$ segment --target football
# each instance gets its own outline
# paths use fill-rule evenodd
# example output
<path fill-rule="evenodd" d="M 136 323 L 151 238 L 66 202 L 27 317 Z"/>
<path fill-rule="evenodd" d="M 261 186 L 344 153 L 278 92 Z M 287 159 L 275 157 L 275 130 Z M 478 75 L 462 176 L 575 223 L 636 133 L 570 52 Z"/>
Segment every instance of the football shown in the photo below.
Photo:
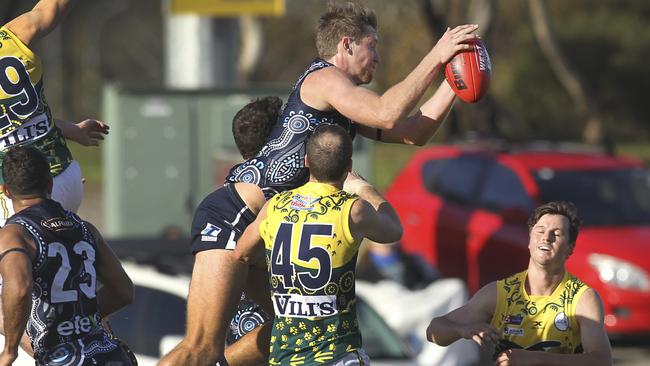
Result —
<path fill-rule="evenodd" d="M 489 86 L 491 75 L 491 64 L 489 55 L 486 48 L 479 39 L 468 41 L 468 44 L 473 45 L 472 49 L 458 53 L 445 67 L 445 76 L 448 83 L 459 98 L 464 101 L 470 103 L 474 103 L 481 99 L 487 91 Z"/>

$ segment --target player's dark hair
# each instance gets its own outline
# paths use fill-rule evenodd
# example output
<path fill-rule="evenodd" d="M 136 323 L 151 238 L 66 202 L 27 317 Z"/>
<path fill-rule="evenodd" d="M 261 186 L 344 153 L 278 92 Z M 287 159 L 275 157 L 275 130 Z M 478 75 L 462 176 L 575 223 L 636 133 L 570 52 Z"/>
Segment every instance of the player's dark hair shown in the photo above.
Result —
<path fill-rule="evenodd" d="M 234 139 L 240 153 L 244 159 L 248 159 L 254 156 L 260 151 L 264 144 L 267 137 L 281 112 L 282 106 L 282 99 L 276 96 L 266 96 L 268 97 L 259 98 L 247 104 L 235 114 L 232 123 L 232 131 Z"/>
<path fill-rule="evenodd" d="M 561 201 L 551 201 L 536 208 L 528 221 L 529 233 L 537 223 L 541 217 L 547 214 L 556 215 L 561 215 L 567 217 L 569 221 L 569 243 L 574 246 L 579 233 L 579 228 L 582 222 L 577 213 L 577 209 L 573 203 Z"/>
<path fill-rule="evenodd" d="M 341 179 L 347 171 L 351 162 L 352 152 L 352 140 L 348 133 L 340 126 L 332 124 L 325 124 L 318 126 L 307 142 L 306 149 L 307 159 L 309 166 L 310 174 L 320 182 L 335 182 Z"/>
<path fill-rule="evenodd" d="M 328 10 L 320 18 L 316 27 L 316 45 L 319 56 L 324 59 L 328 59 L 337 53 L 337 46 L 342 37 L 350 37 L 356 42 L 360 41 L 367 32 L 367 25 L 377 31 L 377 18 L 374 11 L 358 3 L 348 2 L 344 4 L 336 4 L 331 1 L 328 5 Z"/>
<path fill-rule="evenodd" d="M 49 163 L 45 155 L 35 148 L 28 146 L 19 146 L 8 149 L 2 161 L 2 173 L 5 184 L 13 196 L 23 196 L 34 195 L 46 197 L 49 193 L 48 191 L 52 180 Z"/>

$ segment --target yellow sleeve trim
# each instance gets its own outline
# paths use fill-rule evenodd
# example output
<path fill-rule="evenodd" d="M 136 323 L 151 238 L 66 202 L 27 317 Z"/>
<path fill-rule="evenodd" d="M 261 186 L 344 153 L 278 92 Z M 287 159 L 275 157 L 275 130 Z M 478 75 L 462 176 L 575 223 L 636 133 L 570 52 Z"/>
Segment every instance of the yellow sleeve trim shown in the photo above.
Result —
<path fill-rule="evenodd" d="M 40 61 L 34 52 L 25 44 L 12 32 L 4 26 L 0 27 L 0 31 L 5 31 L 11 38 L 16 47 L 30 60 L 35 63 L 41 62 Z"/>

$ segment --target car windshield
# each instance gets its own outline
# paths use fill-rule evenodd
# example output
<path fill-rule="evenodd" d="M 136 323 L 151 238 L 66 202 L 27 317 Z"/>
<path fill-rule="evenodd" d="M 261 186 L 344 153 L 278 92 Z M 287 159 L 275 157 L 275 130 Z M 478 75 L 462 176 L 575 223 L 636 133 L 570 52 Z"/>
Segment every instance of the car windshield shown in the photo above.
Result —
<path fill-rule="evenodd" d="M 535 176 L 539 186 L 541 199 L 545 202 L 556 200 L 560 200 L 573 202 L 577 207 L 585 226 L 636 225 L 650 225 L 650 172 L 641 168 L 630 168 L 613 170 L 575 171 L 557 171 L 546 167 L 535 172 Z"/>

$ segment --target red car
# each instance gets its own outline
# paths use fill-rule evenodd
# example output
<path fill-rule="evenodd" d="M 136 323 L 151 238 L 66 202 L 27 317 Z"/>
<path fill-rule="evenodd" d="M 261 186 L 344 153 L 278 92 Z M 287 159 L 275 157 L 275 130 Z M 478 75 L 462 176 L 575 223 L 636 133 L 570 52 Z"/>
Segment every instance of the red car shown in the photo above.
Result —
<path fill-rule="evenodd" d="M 394 181 L 386 195 L 397 211 L 404 227 L 403 246 L 406 251 L 419 254 L 438 268 L 443 275 L 465 279 L 472 294 L 485 284 L 527 268 L 529 255 L 526 219 L 537 205 L 553 200 L 572 201 L 584 222 L 574 252 L 567 262 L 568 270 L 598 291 L 604 301 L 606 326 L 611 335 L 622 334 L 628 335 L 650 333 L 650 173 L 641 161 L 591 152 L 562 151 L 555 148 L 500 149 L 491 147 L 454 145 L 428 148 L 417 153 Z"/>

